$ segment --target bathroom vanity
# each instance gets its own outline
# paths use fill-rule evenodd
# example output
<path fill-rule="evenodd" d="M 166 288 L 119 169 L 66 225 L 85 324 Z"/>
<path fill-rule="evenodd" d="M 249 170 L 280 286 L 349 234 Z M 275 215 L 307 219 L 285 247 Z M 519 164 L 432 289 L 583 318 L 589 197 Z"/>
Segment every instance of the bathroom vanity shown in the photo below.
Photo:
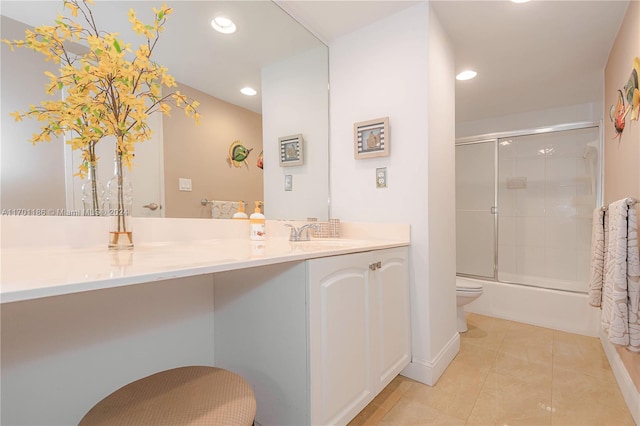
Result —
<path fill-rule="evenodd" d="M 132 252 L 112 252 L 94 243 L 93 236 L 67 227 L 82 229 L 82 224 L 62 224 L 66 232 L 80 238 L 59 247 L 11 234 L 20 218 L 2 218 L 3 234 L 1 296 L 2 306 L 2 424 L 76 424 L 91 406 L 118 387 L 154 372 L 184 365 L 214 365 L 240 373 L 253 387 L 258 401 L 256 424 L 346 424 L 410 362 L 408 263 L 409 227 L 405 225 L 343 224 L 343 238 L 289 243 L 284 222 L 267 221 L 268 239 L 261 243 L 238 237 L 248 224 L 226 221 L 140 219 L 133 224 L 139 242 Z M 30 230 L 59 229 L 58 217 L 30 222 Z"/>

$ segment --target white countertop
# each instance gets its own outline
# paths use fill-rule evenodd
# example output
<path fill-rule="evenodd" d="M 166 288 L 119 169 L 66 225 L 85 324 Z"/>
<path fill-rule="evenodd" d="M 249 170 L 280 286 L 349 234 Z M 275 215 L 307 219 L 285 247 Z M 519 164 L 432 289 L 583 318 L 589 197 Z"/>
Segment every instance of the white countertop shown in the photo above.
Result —
<path fill-rule="evenodd" d="M 0 303 L 4 303 L 142 283 L 286 262 L 403 246 L 408 245 L 408 240 L 403 238 L 382 240 L 336 239 L 317 239 L 307 242 L 293 242 L 280 238 L 259 242 L 242 239 L 219 239 L 140 244 L 132 250 L 116 251 L 105 248 L 33 248 L 2 248 L 1 259 Z"/>

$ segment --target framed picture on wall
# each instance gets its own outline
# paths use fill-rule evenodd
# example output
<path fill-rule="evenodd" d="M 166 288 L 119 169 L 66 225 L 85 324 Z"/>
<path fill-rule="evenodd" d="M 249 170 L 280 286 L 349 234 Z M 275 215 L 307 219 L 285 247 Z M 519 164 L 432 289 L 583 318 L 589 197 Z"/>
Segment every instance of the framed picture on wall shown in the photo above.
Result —
<path fill-rule="evenodd" d="M 354 158 L 359 159 L 388 156 L 390 143 L 389 134 L 389 117 L 382 118 L 360 122 L 354 124 Z"/>
<path fill-rule="evenodd" d="M 303 138 L 301 134 L 293 135 L 279 138 L 280 152 L 280 167 L 291 166 L 303 165 Z"/>

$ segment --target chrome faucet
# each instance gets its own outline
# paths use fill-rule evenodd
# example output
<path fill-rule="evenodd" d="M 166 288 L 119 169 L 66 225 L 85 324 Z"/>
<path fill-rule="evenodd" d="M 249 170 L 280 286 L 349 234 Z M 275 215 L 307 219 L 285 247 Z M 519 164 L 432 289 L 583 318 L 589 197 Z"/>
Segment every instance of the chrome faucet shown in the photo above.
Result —
<path fill-rule="evenodd" d="M 289 240 L 294 242 L 301 241 L 309 241 L 310 239 L 308 231 L 309 228 L 317 229 L 317 225 L 313 224 L 305 224 L 298 228 L 290 224 L 284 224 L 291 228 Z"/>

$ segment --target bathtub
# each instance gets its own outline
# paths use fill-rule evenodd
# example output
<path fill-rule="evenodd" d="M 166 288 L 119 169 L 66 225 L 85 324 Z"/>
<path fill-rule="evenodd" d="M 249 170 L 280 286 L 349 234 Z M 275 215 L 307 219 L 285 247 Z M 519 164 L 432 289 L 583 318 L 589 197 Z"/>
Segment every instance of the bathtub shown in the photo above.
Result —
<path fill-rule="evenodd" d="M 539 326 L 594 337 L 599 337 L 600 321 L 600 309 L 590 306 L 586 294 L 582 294 L 500 282 L 480 280 L 463 277 L 456 277 L 456 285 L 464 285 L 465 281 L 482 284 L 484 291 L 483 295 L 469 304 L 464 306 L 465 311 Z"/>

